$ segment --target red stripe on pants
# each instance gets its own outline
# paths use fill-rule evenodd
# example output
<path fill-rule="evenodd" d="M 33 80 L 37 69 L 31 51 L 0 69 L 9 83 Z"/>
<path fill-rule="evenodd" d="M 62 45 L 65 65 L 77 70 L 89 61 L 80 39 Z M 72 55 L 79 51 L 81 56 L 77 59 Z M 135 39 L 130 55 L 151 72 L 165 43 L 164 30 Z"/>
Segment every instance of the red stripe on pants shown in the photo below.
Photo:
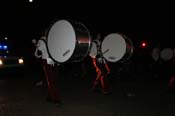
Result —
<path fill-rule="evenodd" d="M 48 89 L 48 97 L 49 97 L 54 101 L 60 101 L 60 97 L 59 93 L 57 89 L 56 83 L 57 73 L 57 68 L 58 67 L 47 64 L 47 61 L 43 59 L 42 61 L 43 67 L 45 73 L 46 81 L 47 79 Z"/>
<path fill-rule="evenodd" d="M 93 89 L 97 89 L 97 87 L 100 83 L 103 92 L 110 92 L 111 90 L 111 88 L 109 82 L 107 78 L 108 73 L 107 72 L 102 70 L 98 67 L 96 63 L 96 59 L 94 57 L 93 62 L 93 64 L 96 69 L 97 75 L 96 79 L 95 80 L 93 85 Z M 107 68 L 109 67 L 104 67 Z M 107 70 L 109 70 L 108 68 Z"/>

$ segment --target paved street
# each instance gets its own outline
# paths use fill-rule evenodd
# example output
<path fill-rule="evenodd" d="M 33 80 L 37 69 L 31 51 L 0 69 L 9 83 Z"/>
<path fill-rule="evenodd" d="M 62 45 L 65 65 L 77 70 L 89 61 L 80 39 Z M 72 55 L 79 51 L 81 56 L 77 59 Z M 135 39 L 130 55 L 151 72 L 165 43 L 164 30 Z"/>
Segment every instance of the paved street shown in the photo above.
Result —
<path fill-rule="evenodd" d="M 29 71 L 27 71 L 22 74 L 17 76 L 12 75 L 6 79 L 5 78 L 0 80 L 0 116 L 171 116 L 175 115 L 174 107 L 175 101 L 175 93 L 168 91 L 167 85 L 167 81 L 163 81 L 158 79 L 147 79 L 144 77 L 133 79 L 120 79 L 116 78 L 111 80 L 113 91 L 112 95 L 103 95 L 100 93 L 95 93 L 91 90 L 92 80 L 92 76 L 82 78 L 78 77 L 73 77 L 69 74 L 61 74 L 58 80 L 58 85 L 63 101 L 63 107 L 57 107 L 53 104 L 49 103 L 45 101 L 46 95 L 46 85 L 40 86 L 42 87 L 37 87 L 34 85 L 33 78 L 37 78 L 38 74 L 32 73 Z"/>

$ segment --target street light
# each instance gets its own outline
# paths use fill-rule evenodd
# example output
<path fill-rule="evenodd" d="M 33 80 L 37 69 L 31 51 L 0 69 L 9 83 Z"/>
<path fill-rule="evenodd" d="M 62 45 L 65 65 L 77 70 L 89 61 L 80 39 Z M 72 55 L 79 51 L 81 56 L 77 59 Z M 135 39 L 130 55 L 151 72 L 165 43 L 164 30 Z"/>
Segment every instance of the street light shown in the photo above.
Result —
<path fill-rule="evenodd" d="M 29 0 L 29 2 L 33 2 L 33 0 Z"/>

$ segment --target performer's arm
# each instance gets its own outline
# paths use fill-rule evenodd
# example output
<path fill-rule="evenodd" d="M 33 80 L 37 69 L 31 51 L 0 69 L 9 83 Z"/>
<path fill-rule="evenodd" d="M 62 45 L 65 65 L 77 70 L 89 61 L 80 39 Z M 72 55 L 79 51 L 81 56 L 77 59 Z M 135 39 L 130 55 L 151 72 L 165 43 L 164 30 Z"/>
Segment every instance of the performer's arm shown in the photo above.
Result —
<path fill-rule="evenodd" d="M 110 69 L 108 63 L 106 61 L 105 66 L 106 70 L 107 68 L 108 73 L 110 73 Z"/>
<path fill-rule="evenodd" d="M 40 52 L 41 52 L 42 46 L 40 39 L 37 43 L 35 53 L 34 54 L 36 58 L 41 58 L 42 57 L 42 53 L 40 54 L 37 53 Z"/>
<path fill-rule="evenodd" d="M 93 60 L 93 64 L 95 68 L 97 73 L 101 72 L 98 67 L 96 63 L 96 58 L 91 59 Z"/>
<path fill-rule="evenodd" d="M 36 58 L 41 58 L 41 55 L 38 55 L 38 49 L 36 49 L 34 54 Z"/>

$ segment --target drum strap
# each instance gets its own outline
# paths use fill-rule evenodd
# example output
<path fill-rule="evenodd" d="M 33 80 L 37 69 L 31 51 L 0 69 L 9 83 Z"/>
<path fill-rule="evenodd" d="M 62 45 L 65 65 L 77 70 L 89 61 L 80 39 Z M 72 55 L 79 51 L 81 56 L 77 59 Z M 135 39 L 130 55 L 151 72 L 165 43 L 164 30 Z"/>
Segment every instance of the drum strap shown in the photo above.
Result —
<path fill-rule="evenodd" d="M 102 54 L 101 51 L 100 47 L 99 42 L 95 41 L 92 41 L 96 44 L 97 50 L 97 55 L 101 57 Z"/>

